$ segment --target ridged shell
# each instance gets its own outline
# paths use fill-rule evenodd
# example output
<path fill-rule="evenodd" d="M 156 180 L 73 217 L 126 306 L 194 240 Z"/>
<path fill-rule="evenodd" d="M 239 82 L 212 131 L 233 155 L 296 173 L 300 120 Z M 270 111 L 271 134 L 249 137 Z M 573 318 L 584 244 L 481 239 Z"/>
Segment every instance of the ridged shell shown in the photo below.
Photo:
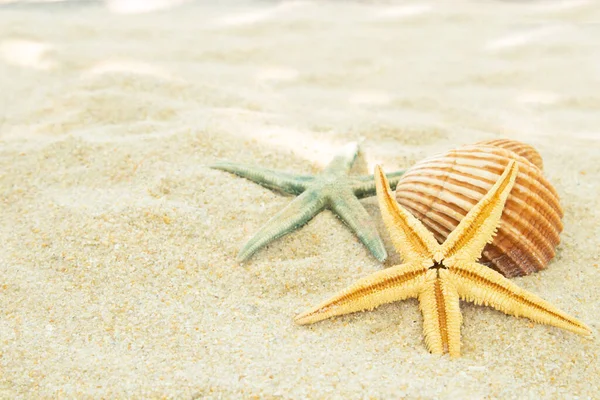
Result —
<path fill-rule="evenodd" d="M 507 139 L 496 139 L 494 140 L 490 140 L 477 143 L 475 144 L 488 145 L 492 145 L 498 147 L 504 148 L 513 152 L 525 158 L 535 165 L 541 170 L 543 170 L 543 161 L 541 156 L 537 150 L 532 146 L 528 144 L 521 142 L 513 140 Z"/>
<path fill-rule="evenodd" d="M 561 221 L 563 214 L 556 191 L 543 175 L 541 169 L 527 159 L 508 149 L 507 142 L 501 147 L 487 143 L 465 146 L 421 161 L 408 170 L 398 184 L 396 194 L 398 202 L 424 223 L 434 234 L 440 244 L 467 213 L 489 190 L 500 176 L 510 159 L 515 159 L 519 165 L 519 172 L 514 186 L 507 200 L 497 234 L 492 243 L 486 245 L 480 260 L 508 277 L 526 275 L 545 268 L 554 255 L 563 226 Z"/>

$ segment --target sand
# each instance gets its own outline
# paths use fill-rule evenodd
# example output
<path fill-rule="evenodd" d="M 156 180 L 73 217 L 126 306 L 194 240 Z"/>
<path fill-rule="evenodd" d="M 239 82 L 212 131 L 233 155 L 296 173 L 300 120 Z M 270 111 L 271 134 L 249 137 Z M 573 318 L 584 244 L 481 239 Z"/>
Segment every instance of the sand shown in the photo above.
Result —
<path fill-rule="evenodd" d="M 138 14 L 134 3 L 100 3 L 16 5 L 5 1 L 0 8 L 0 398 L 401 398 L 599 398 L 600 378 L 598 330 L 600 265 L 600 91 L 600 3 L 574 0 L 559 2 L 456 2 L 399 3 L 247 2 L 184 4 L 174 9 Z M 463 302 L 462 358 L 455 360 L 427 353 L 417 301 L 411 300 L 305 327 L 295 326 L 292 317 L 363 276 L 400 261 L 384 231 L 375 199 L 362 200 L 383 234 L 390 259 L 382 266 L 330 211 L 323 212 L 302 228 L 268 246 L 243 265 L 235 262 L 236 253 L 260 226 L 292 199 L 205 165 L 218 160 L 244 162 L 300 173 L 317 173 L 344 143 L 362 139 L 362 155 L 353 172 L 364 175 L 380 162 L 388 171 L 404 168 L 429 155 L 467 143 L 506 136 L 536 145 L 544 158 L 546 175 L 560 193 L 565 211 L 564 228 L 556 257 L 545 271 L 513 280 L 591 326 L 595 334 L 588 338 Z"/>

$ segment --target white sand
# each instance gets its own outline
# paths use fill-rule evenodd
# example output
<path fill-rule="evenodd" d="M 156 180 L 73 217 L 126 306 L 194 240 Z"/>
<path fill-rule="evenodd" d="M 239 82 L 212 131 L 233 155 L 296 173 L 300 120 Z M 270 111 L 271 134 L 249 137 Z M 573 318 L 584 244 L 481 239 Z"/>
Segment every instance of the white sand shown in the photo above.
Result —
<path fill-rule="evenodd" d="M 600 2 L 573 0 L 558 2 L 372 3 L 270 2 L 188 5 L 168 12 L 120 15 L 99 6 L 0 6 L 0 398 L 80 397 L 269 398 L 430 398 L 446 395 L 458 398 L 599 398 L 600 386 L 598 327 L 600 267 Z M 343 143 L 364 137 L 364 155 L 355 172 L 366 173 L 377 162 L 394 171 L 438 151 L 488 138 L 508 137 L 528 141 L 543 153 L 547 175 L 563 198 L 565 228 L 557 256 L 546 271 L 514 281 L 592 326 L 592 339 L 463 303 L 462 359 L 429 355 L 425 347 L 417 301 L 407 301 L 305 327 L 294 326 L 292 317 L 368 273 L 382 268 L 346 227 L 329 212 L 322 213 L 303 228 L 267 247 L 243 266 L 233 260 L 244 242 L 272 215 L 291 200 L 255 184 L 203 166 L 215 160 L 231 160 L 302 173 L 317 172 Z M 363 202 L 384 232 L 374 198 Z M 399 261 L 395 253 L 386 265 Z"/>

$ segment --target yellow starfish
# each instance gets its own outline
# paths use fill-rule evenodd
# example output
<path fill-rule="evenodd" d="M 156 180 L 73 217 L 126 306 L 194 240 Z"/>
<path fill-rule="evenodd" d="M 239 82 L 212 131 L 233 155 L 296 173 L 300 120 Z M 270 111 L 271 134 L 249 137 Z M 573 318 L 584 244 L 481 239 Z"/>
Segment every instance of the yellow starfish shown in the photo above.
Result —
<path fill-rule="evenodd" d="M 514 184 L 518 169 L 517 164 L 512 160 L 500 178 L 488 193 L 463 219 L 442 245 L 438 244 L 433 235 L 414 217 L 397 203 L 392 196 L 385 176 L 380 167 L 376 166 L 377 195 L 383 218 L 395 247 L 401 254 L 405 263 L 375 273 L 360 280 L 345 290 L 314 308 L 296 317 L 297 324 L 308 324 L 336 316 L 378 307 L 383 304 L 414 297 L 418 298 L 424 321 L 424 333 L 426 345 L 431 352 L 437 354 L 449 353 L 453 358 L 460 355 L 460 329 L 462 318 L 459 306 L 459 299 L 490 306 L 507 314 L 527 317 L 539 323 L 548 324 L 582 334 L 590 333 L 590 329 L 584 324 L 564 313 L 539 297 L 520 288 L 495 271 L 477 262 L 484 247 L 492 239 L 501 216 L 505 202 Z"/>

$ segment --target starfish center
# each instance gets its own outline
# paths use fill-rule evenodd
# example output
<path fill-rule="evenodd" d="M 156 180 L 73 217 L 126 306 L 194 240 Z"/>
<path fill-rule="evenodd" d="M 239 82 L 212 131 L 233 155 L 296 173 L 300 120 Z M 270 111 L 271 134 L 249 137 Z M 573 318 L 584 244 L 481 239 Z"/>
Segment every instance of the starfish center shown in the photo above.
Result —
<path fill-rule="evenodd" d="M 435 270 L 444 269 L 449 269 L 444 265 L 443 261 L 444 261 L 443 259 L 439 261 L 440 262 L 434 260 L 434 264 L 427 269 L 437 269 Z"/>

